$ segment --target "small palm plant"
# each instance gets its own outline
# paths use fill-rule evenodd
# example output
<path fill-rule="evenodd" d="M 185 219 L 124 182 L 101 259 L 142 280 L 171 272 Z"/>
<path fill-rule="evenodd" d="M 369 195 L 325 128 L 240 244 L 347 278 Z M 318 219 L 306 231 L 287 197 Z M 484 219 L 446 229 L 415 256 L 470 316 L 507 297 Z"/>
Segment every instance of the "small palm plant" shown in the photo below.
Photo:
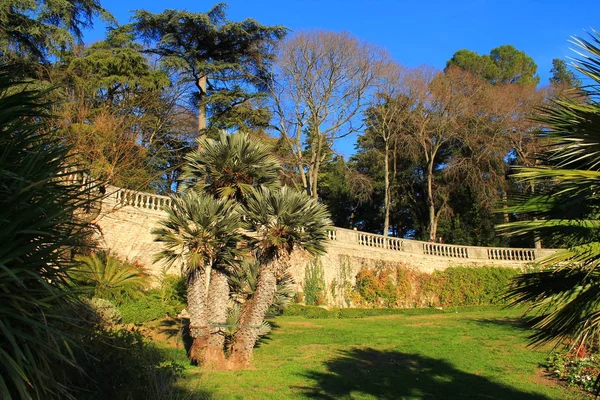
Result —
<path fill-rule="evenodd" d="M 142 269 L 138 268 L 131 264 L 124 262 L 113 256 L 104 252 L 100 252 L 87 256 L 75 256 L 75 265 L 70 275 L 71 279 L 75 282 L 78 287 L 88 292 L 94 297 L 105 299 L 118 303 L 128 298 L 134 298 L 143 296 L 143 290 L 149 285 L 149 275 L 145 273 Z"/>
<path fill-rule="evenodd" d="M 536 187 L 536 194 L 529 198 L 523 199 L 508 211 L 530 217 L 500 226 L 507 232 L 514 235 L 539 234 L 541 238 L 566 243 L 569 247 L 541 261 L 542 271 L 519 275 L 509 295 L 515 305 L 526 304 L 530 306 L 529 313 L 534 316 L 536 332 L 532 337 L 535 344 L 557 340 L 573 345 L 580 352 L 588 342 L 597 340 L 600 326 L 600 202 L 597 197 L 600 192 L 600 104 L 597 99 L 600 94 L 600 36 L 595 31 L 591 41 L 576 38 L 575 43 L 580 49 L 582 58 L 574 67 L 595 82 L 586 89 L 585 101 L 570 99 L 559 99 L 550 107 L 544 110 L 541 119 L 549 128 L 540 134 L 550 139 L 552 144 L 542 156 L 539 167 L 520 168 L 514 176 L 527 183 Z"/>
<path fill-rule="evenodd" d="M 185 186 L 211 194 L 215 196 L 241 200 L 254 188 L 260 186 L 275 188 L 279 186 L 278 176 L 279 164 L 270 151 L 270 147 L 257 139 L 250 137 L 244 133 L 228 134 L 223 132 L 217 140 L 206 138 L 199 140 L 199 150 L 193 152 L 186 157 L 187 163 L 184 169 L 183 179 Z"/>
<path fill-rule="evenodd" d="M 190 358 L 200 364 L 224 362 L 224 337 L 220 333 L 221 327 L 225 325 L 229 292 L 227 277 L 231 268 L 235 268 L 237 260 L 244 250 L 237 246 L 242 237 L 239 231 L 241 224 L 237 203 L 227 199 L 216 199 L 210 195 L 190 191 L 173 199 L 172 207 L 166 209 L 167 218 L 160 222 L 160 227 L 154 230 L 155 240 L 163 244 L 164 250 L 155 256 L 157 260 L 164 260 L 169 266 L 178 265 L 187 280 L 187 310 L 190 316 L 190 334 L 193 340 Z"/>
<path fill-rule="evenodd" d="M 259 329 L 269 308 L 273 302 L 277 287 L 277 280 L 283 276 L 290 265 L 290 256 L 294 250 L 301 250 L 313 255 L 323 254 L 325 250 L 324 244 L 327 239 L 327 228 L 330 224 L 329 214 L 324 205 L 318 203 L 304 192 L 294 191 L 286 186 L 278 190 L 254 189 L 247 195 L 244 210 L 244 227 L 250 232 L 248 239 L 257 259 L 261 265 L 255 291 L 251 299 L 244 303 L 240 319 L 240 327 L 236 333 L 229 362 L 232 368 L 248 367 L 252 357 L 252 350 L 258 338 Z"/>

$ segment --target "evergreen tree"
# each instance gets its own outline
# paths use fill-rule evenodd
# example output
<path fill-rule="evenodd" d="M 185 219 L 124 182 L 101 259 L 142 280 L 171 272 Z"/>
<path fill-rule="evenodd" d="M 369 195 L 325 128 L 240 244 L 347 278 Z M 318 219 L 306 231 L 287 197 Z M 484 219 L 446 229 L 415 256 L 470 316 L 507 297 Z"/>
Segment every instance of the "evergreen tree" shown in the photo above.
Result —
<path fill-rule="evenodd" d="M 274 44 L 285 36 L 287 30 L 281 26 L 264 26 L 251 19 L 240 22 L 231 22 L 226 20 L 224 3 L 219 3 L 206 13 L 191 13 L 186 11 L 168 10 L 155 14 L 145 11 L 137 11 L 134 17 L 133 28 L 149 45 L 147 52 L 158 56 L 166 67 L 174 71 L 182 81 L 193 83 L 195 87 L 194 101 L 198 106 L 198 131 L 205 134 L 207 130 L 214 133 L 221 129 L 261 129 L 267 126 L 270 120 L 269 111 L 260 103 L 265 97 L 266 83 L 270 73 L 270 66 L 274 57 L 273 48 Z"/>

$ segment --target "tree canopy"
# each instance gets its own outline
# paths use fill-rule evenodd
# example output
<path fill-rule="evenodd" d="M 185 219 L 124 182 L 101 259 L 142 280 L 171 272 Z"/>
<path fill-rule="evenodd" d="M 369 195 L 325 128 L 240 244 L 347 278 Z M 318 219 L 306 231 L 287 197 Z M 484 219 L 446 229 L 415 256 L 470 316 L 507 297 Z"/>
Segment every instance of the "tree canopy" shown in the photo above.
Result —
<path fill-rule="evenodd" d="M 503 45 L 491 50 L 489 55 L 481 55 L 477 53 L 466 49 L 458 50 L 446 64 L 446 68 L 456 66 L 460 68 L 471 72 L 485 80 L 493 84 L 504 84 L 508 83 L 525 84 L 532 84 L 537 85 L 540 80 L 536 74 L 537 70 L 537 66 L 533 59 L 524 52 L 517 49 L 511 45 Z"/>
<path fill-rule="evenodd" d="M 231 22 L 226 19 L 224 3 L 219 3 L 206 13 L 193 13 L 177 10 L 168 10 L 155 14 L 142 10 L 137 11 L 133 19 L 132 28 L 150 46 L 144 51 L 158 56 L 164 64 L 166 68 L 176 72 L 180 80 L 193 83 L 196 89 L 192 100 L 199 106 L 199 130 L 237 129 L 241 128 L 258 129 L 263 128 L 269 123 L 270 115 L 268 111 L 259 101 L 264 98 L 265 85 L 269 76 L 269 69 L 274 57 L 273 45 L 284 37 L 287 31 L 283 26 L 265 26 L 250 18 L 240 22 Z"/>

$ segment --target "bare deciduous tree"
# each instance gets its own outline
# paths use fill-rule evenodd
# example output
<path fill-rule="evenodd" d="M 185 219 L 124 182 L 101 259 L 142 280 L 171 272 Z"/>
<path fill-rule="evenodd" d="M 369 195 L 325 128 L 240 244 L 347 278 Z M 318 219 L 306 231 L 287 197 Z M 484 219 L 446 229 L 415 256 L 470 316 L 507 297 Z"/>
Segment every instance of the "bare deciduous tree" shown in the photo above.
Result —
<path fill-rule="evenodd" d="M 347 33 L 337 33 L 322 31 L 309 31 L 296 34 L 280 46 L 276 66 L 275 78 L 270 86 L 274 101 L 275 127 L 280 134 L 287 149 L 292 155 L 295 170 L 299 174 L 302 186 L 315 200 L 318 196 L 318 176 L 322 164 L 329 156 L 335 140 L 354 133 L 362 127 L 361 114 L 389 70 L 392 63 L 386 51 L 369 43 L 361 41 Z"/>

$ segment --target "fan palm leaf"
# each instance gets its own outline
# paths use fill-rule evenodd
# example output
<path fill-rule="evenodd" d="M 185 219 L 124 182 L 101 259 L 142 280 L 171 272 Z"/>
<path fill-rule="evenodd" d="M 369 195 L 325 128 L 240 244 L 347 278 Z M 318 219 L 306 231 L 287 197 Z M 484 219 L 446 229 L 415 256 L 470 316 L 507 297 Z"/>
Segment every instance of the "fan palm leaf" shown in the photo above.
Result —
<path fill-rule="evenodd" d="M 551 147 L 539 158 L 543 166 L 518 169 L 514 177 L 536 188 L 536 194 L 518 199 L 515 205 L 503 211 L 526 217 L 498 227 L 507 234 L 520 235 L 535 233 L 544 238 L 568 244 L 567 248 L 541 261 L 544 270 L 520 275 L 508 295 L 514 305 L 527 304 L 537 330 L 532 337 L 534 343 L 568 340 L 580 347 L 591 338 L 597 338 L 600 320 L 600 203 L 598 197 L 600 186 L 600 105 L 598 101 L 600 78 L 600 38 L 595 31 L 590 40 L 575 39 L 574 43 L 579 47 L 580 60 L 575 63 L 575 68 L 595 82 L 585 89 L 584 102 L 579 99 L 559 99 L 543 110 L 540 119 L 548 128 L 539 134 L 550 140 Z"/>
<path fill-rule="evenodd" d="M 229 134 L 222 132 L 218 139 L 203 138 L 199 140 L 199 150 L 193 152 L 186 157 L 187 164 L 184 168 L 183 180 L 185 186 L 195 188 L 215 196 L 240 200 L 244 198 L 253 188 L 260 186 L 274 188 L 279 186 L 278 176 L 279 164 L 272 154 L 270 147 L 256 139 L 250 137 L 244 133 Z"/>

